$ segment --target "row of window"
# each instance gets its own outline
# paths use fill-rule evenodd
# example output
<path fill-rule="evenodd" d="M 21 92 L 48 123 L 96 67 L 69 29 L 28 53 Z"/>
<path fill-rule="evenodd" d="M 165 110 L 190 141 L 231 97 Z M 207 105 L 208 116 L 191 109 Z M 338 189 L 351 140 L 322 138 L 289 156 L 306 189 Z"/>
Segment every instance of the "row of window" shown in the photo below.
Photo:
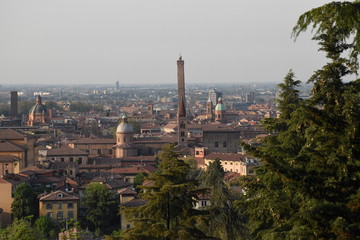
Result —
<path fill-rule="evenodd" d="M 67 203 L 47 203 L 46 205 L 46 209 L 48 210 L 53 209 L 54 206 L 52 205 L 57 205 L 57 209 L 62 209 L 63 205 L 63 204 L 67 204 L 67 208 L 69 209 L 73 209 L 74 208 L 74 204 L 71 202 Z"/>
<path fill-rule="evenodd" d="M 62 220 L 64 217 L 64 215 L 62 211 L 58 211 L 56 215 L 56 219 L 58 220 Z M 74 212 L 72 211 L 68 211 L 67 214 L 67 218 L 74 218 Z M 47 214 L 46 215 L 51 218 L 53 217 L 53 213 L 51 212 L 47 212 Z"/>
<path fill-rule="evenodd" d="M 77 159 L 77 163 L 79 164 L 82 164 L 82 159 L 83 161 L 82 157 L 76 158 Z M 74 158 L 72 157 L 70 157 L 69 160 L 69 162 L 74 162 Z M 63 158 L 62 156 L 60 159 L 61 162 L 64 162 L 65 160 L 64 156 Z M 54 157 L 52 157 L 52 160 L 56 160 L 56 158 Z"/>

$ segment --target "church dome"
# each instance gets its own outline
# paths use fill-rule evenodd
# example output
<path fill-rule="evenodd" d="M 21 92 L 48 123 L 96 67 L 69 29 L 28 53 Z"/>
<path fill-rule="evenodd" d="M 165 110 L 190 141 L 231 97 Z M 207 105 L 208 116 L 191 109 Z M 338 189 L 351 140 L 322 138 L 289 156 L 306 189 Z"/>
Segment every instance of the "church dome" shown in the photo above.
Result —
<path fill-rule="evenodd" d="M 133 133 L 133 130 L 132 125 L 127 122 L 127 118 L 124 114 L 121 118 L 121 122 L 117 127 L 116 133 L 125 134 L 129 133 Z"/>
<path fill-rule="evenodd" d="M 218 103 L 215 108 L 215 111 L 226 111 L 226 107 L 225 106 L 222 102 L 222 98 L 221 97 L 218 99 Z"/>
<path fill-rule="evenodd" d="M 47 109 L 42 103 L 41 98 L 39 95 L 36 100 L 36 104 L 29 110 L 29 114 L 46 113 L 48 113 Z"/>

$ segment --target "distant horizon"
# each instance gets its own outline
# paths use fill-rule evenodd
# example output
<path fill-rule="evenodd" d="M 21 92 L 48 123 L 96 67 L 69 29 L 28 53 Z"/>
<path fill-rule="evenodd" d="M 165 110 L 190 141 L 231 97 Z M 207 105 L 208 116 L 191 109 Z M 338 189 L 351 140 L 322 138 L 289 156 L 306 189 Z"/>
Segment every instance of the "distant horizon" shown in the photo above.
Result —
<path fill-rule="evenodd" d="M 251 82 L 255 84 L 263 82 L 281 82 L 291 68 L 300 81 L 306 82 L 314 72 L 326 63 L 324 54 L 318 51 L 319 47 L 309 31 L 301 35 L 295 42 L 290 36 L 300 14 L 332 1 L 321 0 L 287 1 L 282 0 L 266 1 L 249 1 L 241 2 L 236 0 L 222 1 L 213 0 L 181 1 L 156 0 L 150 1 L 87 0 L 67 1 L 17 0 L 19 1 L 0 1 L 0 31 L 2 35 L 0 42 L 0 84 L 10 83 L 25 84 L 96 84 L 100 83 L 111 85 L 118 81 L 124 86 L 128 84 L 142 85 L 147 83 L 164 84 L 176 84 L 176 60 L 182 55 L 185 65 L 185 81 L 189 84 L 214 84 Z"/>

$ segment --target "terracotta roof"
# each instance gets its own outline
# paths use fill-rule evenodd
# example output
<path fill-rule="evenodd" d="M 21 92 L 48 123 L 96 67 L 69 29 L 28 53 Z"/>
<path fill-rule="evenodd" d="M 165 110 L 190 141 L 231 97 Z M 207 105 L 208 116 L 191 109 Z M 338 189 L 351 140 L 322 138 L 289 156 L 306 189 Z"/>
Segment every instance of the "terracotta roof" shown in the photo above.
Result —
<path fill-rule="evenodd" d="M 0 144 L 0 152 L 22 152 L 26 150 L 27 148 L 24 147 L 18 144 L 7 141 L 1 141 Z"/>
<path fill-rule="evenodd" d="M 227 125 L 223 124 L 206 124 L 205 126 L 204 124 L 202 128 L 203 132 L 238 132 L 239 130 Z"/>
<path fill-rule="evenodd" d="M 237 178 L 241 177 L 241 174 L 240 173 L 232 172 L 226 172 L 224 178 L 225 181 L 232 181 Z"/>
<path fill-rule="evenodd" d="M 158 170 L 154 167 L 148 166 L 143 166 L 139 167 L 132 167 L 118 168 L 114 168 L 107 171 L 110 172 L 111 172 L 123 174 L 128 174 L 132 175 L 133 174 L 137 174 L 142 172 L 153 173 L 157 171 Z"/>
<path fill-rule="evenodd" d="M 102 184 L 108 189 L 119 189 L 127 187 L 132 185 L 132 183 L 126 182 L 122 180 L 116 178 L 112 178 L 106 177 L 108 178 L 102 177 L 95 177 L 89 182 L 97 182 Z M 86 188 L 88 184 L 82 186 L 80 186 L 79 189 L 84 189 Z"/>
<path fill-rule="evenodd" d="M 23 182 L 27 182 L 28 180 L 28 179 L 17 174 L 7 174 L 9 175 L 5 175 L 1 178 L 0 179 L 0 183 L 9 183 L 14 186 L 15 185 L 17 185 Z"/>
<path fill-rule="evenodd" d="M 125 207 L 137 207 L 142 206 L 146 204 L 146 201 L 142 199 L 133 199 L 129 201 L 120 205 L 120 206 Z"/>
<path fill-rule="evenodd" d="M 119 190 L 118 189 L 118 194 L 125 195 L 136 195 L 137 193 L 136 191 L 129 188 L 123 188 Z"/>
<path fill-rule="evenodd" d="M 116 142 L 116 140 L 112 138 L 81 138 L 79 139 L 74 141 L 73 143 L 76 144 L 95 144 L 99 143 L 100 144 L 115 144 Z"/>
<path fill-rule="evenodd" d="M 40 201 L 64 201 L 75 200 L 79 200 L 79 198 L 63 191 L 59 190 L 58 190 L 40 198 Z"/>
<path fill-rule="evenodd" d="M 29 177 L 35 175 L 42 175 L 52 173 L 56 172 L 54 171 L 56 170 L 48 169 L 32 169 L 30 170 L 25 170 L 19 173 L 19 175 L 26 177 Z"/>
<path fill-rule="evenodd" d="M 3 129 L 5 130 L 0 130 L 0 140 L 18 140 L 26 138 L 24 137 L 29 137 L 30 135 L 24 133 L 13 129 Z"/>
<path fill-rule="evenodd" d="M 40 175 L 38 176 L 30 182 L 33 183 L 49 184 L 54 183 L 65 182 L 66 178 L 61 176 L 46 176 Z"/>
<path fill-rule="evenodd" d="M 21 161 L 21 159 L 15 156 L 9 155 L 0 155 L 0 162 L 10 162 Z"/>
<path fill-rule="evenodd" d="M 177 140 L 176 136 L 163 136 L 161 137 L 150 137 L 136 138 L 134 139 L 134 143 L 173 143 L 177 142 Z"/>
<path fill-rule="evenodd" d="M 142 184 L 142 186 L 148 186 L 149 187 L 154 185 L 154 181 L 152 180 L 145 180 Z"/>
<path fill-rule="evenodd" d="M 65 147 L 64 148 L 54 149 L 49 149 L 47 152 L 47 156 L 66 156 L 64 155 L 81 156 L 87 155 L 89 154 L 85 152 L 75 148 Z"/>

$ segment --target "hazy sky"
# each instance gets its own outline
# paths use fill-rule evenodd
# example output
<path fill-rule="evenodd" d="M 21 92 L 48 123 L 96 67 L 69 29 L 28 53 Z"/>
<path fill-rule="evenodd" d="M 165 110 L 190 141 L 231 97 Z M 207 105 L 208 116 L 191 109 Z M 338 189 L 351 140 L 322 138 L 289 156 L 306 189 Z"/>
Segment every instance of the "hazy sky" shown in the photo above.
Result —
<path fill-rule="evenodd" d="M 255 82 L 280 82 L 291 67 L 299 79 L 306 81 L 314 71 L 325 63 L 324 55 L 317 51 L 318 47 L 309 34 L 301 35 L 296 42 L 290 38 L 292 29 L 301 13 L 329 2 L 322 0 L 260 0 L 254 1 L 232 0 L 184 0 L 180 1 L 164 0 L 0 0 L 0 84 L 29 84 L 33 83 L 56 84 L 92 84 L 97 83 L 112 84 L 119 80 L 121 84 L 163 83 L 176 83 L 176 61 L 180 53 L 185 61 L 186 83 Z"/>

